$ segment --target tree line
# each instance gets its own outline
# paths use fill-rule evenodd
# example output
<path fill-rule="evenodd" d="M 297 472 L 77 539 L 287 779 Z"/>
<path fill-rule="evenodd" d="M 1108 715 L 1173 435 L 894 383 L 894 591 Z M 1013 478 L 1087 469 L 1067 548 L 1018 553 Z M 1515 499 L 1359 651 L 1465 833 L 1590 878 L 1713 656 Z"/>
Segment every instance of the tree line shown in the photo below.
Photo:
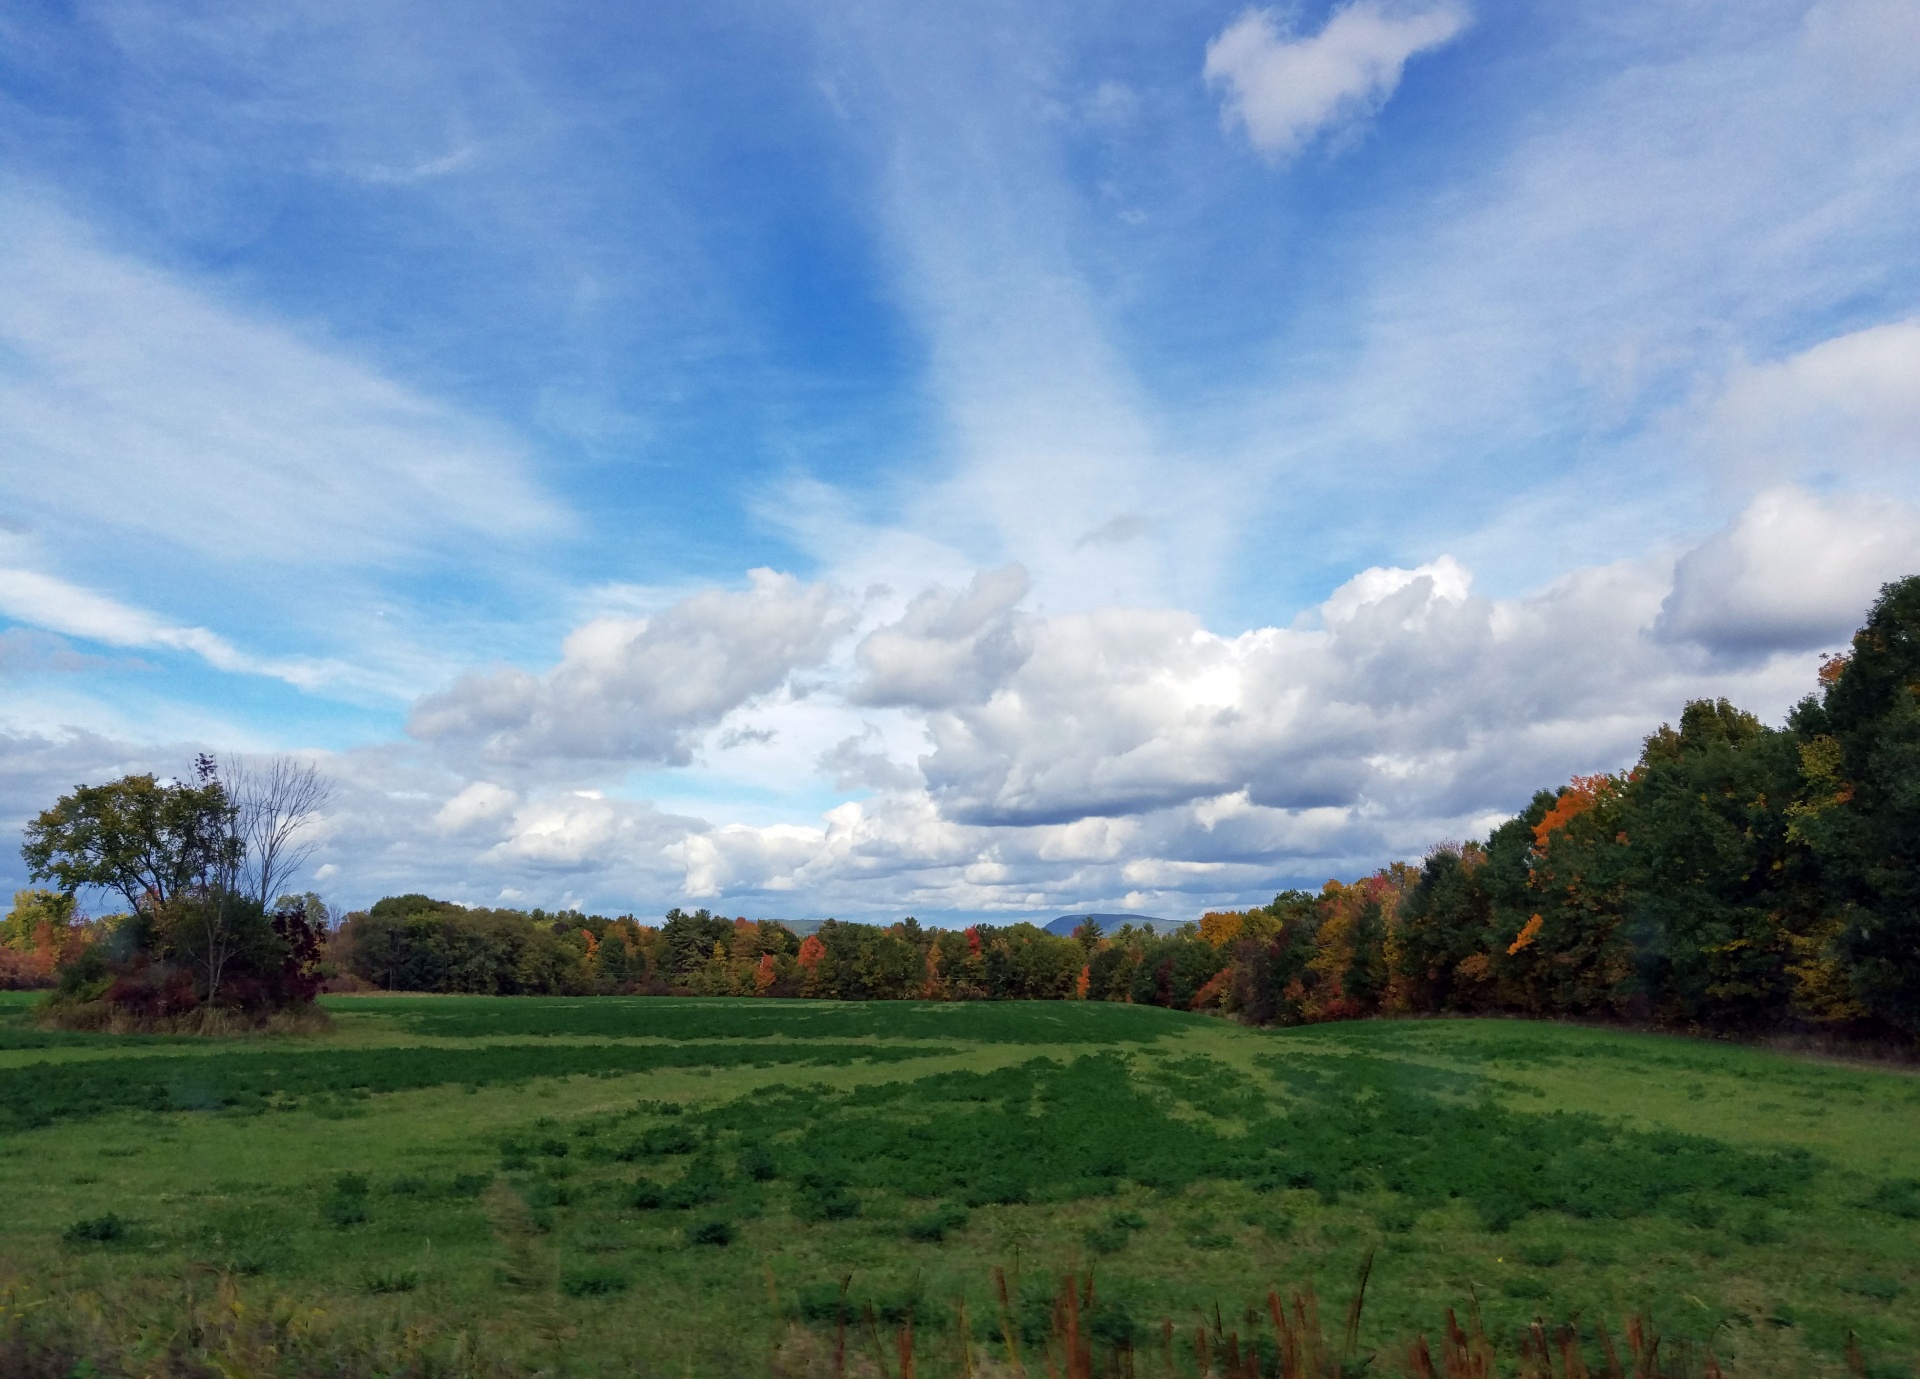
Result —
<path fill-rule="evenodd" d="M 933 931 L 910 919 L 885 927 L 829 921 L 804 940 L 776 924 L 673 910 L 662 923 L 463 910 L 418 896 L 386 900 L 347 925 L 338 947 L 358 978 L 399 990 L 647 992 L 883 999 L 1097 999 L 1223 1011 L 1260 1024 L 1288 1024 L 1398 1012 L 1491 1012 L 1622 1019 L 1668 1027 L 1751 1032 L 1795 1028 L 1910 1040 L 1920 1033 L 1920 576 L 1885 587 L 1847 653 L 1824 661 L 1817 686 L 1776 729 L 1723 700 L 1694 702 L 1646 739 L 1635 765 L 1538 792 L 1524 810 L 1480 840 L 1437 846 L 1418 864 L 1396 863 L 1357 881 L 1280 894 L 1266 907 L 1210 914 L 1171 936 L 1131 927 L 1104 935 L 1090 924 L 1068 939 L 1025 924 Z"/>
<path fill-rule="evenodd" d="M 108 934 L 73 937 L 73 886 L 120 873 L 82 848 L 88 811 L 69 796 L 29 828 L 28 861 L 63 889 L 25 893 L 0 932 L 0 945 L 60 974 L 89 973 L 96 1000 L 138 995 L 162 969 L 204 1001 L 226 990 L 202 933 L 209 896 L 240 894 L 252 919 L 228 960 L 258 988 L 275 970 L 392 990 L 517 994 L 664 993 L 852 999 L 1091 999 L 1219 1011 L 1259 1024 L 1293 1024 L 1387 1013 L 1470 1012 L 1621 1019 L 1666 1027 L 1750 1032 L 1800 1028 L 1910 1041 L 1920 1036 L 1920 576 L 1885 586 L 1847 652 L 1823 662 L 1816 687 L 1776 729 L 1723 700 L 1694 702 L 1646 739 L 1635 765 L 1545 790 L 1485 839 L 1437 846 L 1420 863 L 1396 863 L 1357 881 L 1279 894 L 1268 906 L 1209 914 L 1171 935 L 1130 926 L 1105 934 L 1090 923 L 1068 938 L 1022 923 L 937 931 L 910 919 L 884 926 L 828 921 L 804 938 L 780 924 L 672 909 L 657 926 L 624 917 L 466 908 L 418 894 L 388 898 L 351 917 L 296 959 L 264 899 L 271 887 L 209 881 L 209 869 L 235 875 L 246 855 L 233 797 L 221 780 L 141 789 L 212 790 L 228 821 L 209 854 L 174 876 L 124 867 L 133 914 Z"/>

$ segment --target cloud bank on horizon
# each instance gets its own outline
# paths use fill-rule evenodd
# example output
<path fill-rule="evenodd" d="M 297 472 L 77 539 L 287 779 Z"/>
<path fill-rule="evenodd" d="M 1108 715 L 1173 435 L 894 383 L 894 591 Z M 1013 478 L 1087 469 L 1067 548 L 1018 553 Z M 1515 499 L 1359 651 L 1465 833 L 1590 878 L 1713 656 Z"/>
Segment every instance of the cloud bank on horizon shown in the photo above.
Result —
<path fill-rule="evenodd" d="M 0 57 L 0 779 L 6 831 L 78 781 L 184 767 L 194 750 L 312 753 L 340 786 L 307 881 L 345 905 L 415 888 L 466 901 L 651 912 L 687 900 L 743 914 L 963 917 L 1093 909 L 1188 914 L 1358 872 L 1485 829 L 1570 772 L 1617 768 L 1688 698 L 1723 695 L 1777 719 L 1887 581 L 1920 569 L 1920 46 L 1897 0 L 1671 6 L 1370 0 L 1263 10 L 1194 2 L 1043 12 L 998 0 L 965 15 L 744 0 L 678 18 L 583 2 L 537 13 L 297 4 L 268 14 L 101 0 L 13 15 Z"/>

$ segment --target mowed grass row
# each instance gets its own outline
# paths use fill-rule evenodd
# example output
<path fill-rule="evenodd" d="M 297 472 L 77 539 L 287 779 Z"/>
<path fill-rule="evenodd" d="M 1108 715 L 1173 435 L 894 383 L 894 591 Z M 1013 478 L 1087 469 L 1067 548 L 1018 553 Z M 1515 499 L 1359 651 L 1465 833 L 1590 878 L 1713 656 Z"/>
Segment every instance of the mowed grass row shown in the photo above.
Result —
<path fill-rule="evenodd" d="M 172 1051 L 0 1071 L 0 1106 L 11 1076 L 115 1080 L 182 1062 L 238 1079 L 203 1111 L 117 1104 L 108 1090 L 71 1118 L 0 1133 L 0 1242 L 15 1274 L 58 1293 L 104 1292 L 130 1316 L 162 1314 L 197 1268 L 227 1271 L 246 1296 L 320 1305 L 337 1326 L 456 1332 L 515 1364 L 581 1373 L 759 1373 L 786 1326 L 831 1327 L 841 1304 L 885 1327 L 912 1313 L 934 1374 L 966 1322 L 989 1353 L 1000 1326 L 990 1270 L 1009 1269 L 1016 1327 L 1043 1337 L 1059 1270 L 1092 1264 L 1100 1283 L 1095 1332 L 1107 1343 L 1259 1302 L 1268 1284 L 1312 1280 L 1336 1303 L 1365 1255 L 1376 1259 L 1364 1334 L 1375 1345 L 1434 1329 L 1442 1308 L 1477 1293 L 1496 1332 L 1544 1316 L 1616 1317 L 1638 1308 L 1752 1373 L 1843 1373 L 1846 1334 L 1859 1333 L 1876 1374 L 1904 1374 L 1920 1339 L 1920 1087 L 1900 1074 L 1813 1065 L 1760 1051 L 1574 1029 L 1479 1021 L 1355 1025 L 1273 1034 L 1158 1011 L 1098 1006 L 832 1007 L 809 1003 L 360 999 L 341 1003 L 341 1039 L 175 1057 Z M 374 1028 L 391 1031 L 392 1049 L 366 1045 Z"/>

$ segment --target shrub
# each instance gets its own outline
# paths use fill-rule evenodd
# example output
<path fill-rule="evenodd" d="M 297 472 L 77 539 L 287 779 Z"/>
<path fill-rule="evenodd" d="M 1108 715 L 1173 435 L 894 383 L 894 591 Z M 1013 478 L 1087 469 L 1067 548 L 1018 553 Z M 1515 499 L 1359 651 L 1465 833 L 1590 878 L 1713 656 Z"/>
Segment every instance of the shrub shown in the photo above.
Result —
<path fill-rule="evenodd" d="M 369 1187 L 366 1175 L 355 1172 L 348 1172 L 337 1176 L 322 1209 L 323 1218 L 334 1227 L 342 1229 L 355 1225 L 364 1224 L 371 1220 L 366 1203 Z"/>
<path fill-rule="evenodd" d="M 625 1291 L 631 1283 L 625 1274 L 611 1268 L 590 1268 L 578 1270 L 569 1270 L 562 1274 L 559 1284 L 561 1292 L 571 1297 L 580 1298 L 606 1296 Z"/>
<path fill-rule="evenodd" d="M 265 1248 L 253 1247 L 239 1249 L 230 1254 L 222 1263 L 222 1267 L 234 1275 L 252 1277 L 271 1272 L 285 1267 L 288 1257 L 286 1249 L 276 1246 L 270 1246 Z"/>
<path fill-rule="evenodd" d="M 129 1236 L 132 1224 L 115 1214 L 110 1213 L 99 1217 L 84 1219 L 72 1223 L 63 1234 L 63 1239 L 70 1244 L 104 1244 L 121 1242 Z"/>
<path fill-rule="evenodd" d="M 1107 1291 L 1101 1291 L 1087 1320 L 1088 1330 L 1094 1340 L 1104 1345 L 1122 1350 L 1131 1349 L 1144 1330 L 1136 1321 L 1126 1301 Z"/>
<path fill-rule="evenodd" d="M 643 1134 L 641 1141 L 644 1153 L 655 1156 L 692 1154 L 700 1148 L 700 1140 L 694 1129 L 685 1123 L 652 1127 Z"/>
<path fill-rule="evenodd" d="M 1085 1239 L 1090 1249 L 1101 1254 L 1116 1253 L 1125 1248 L 1133 1233 L 1147 1228 L 1148 1222 L 1136 1212 L 1118 1211 L 1109 1214 L 1102 1223 L 1085 1232 Z"/>
<path fill-rule="evenodd" d="M 665 1205 L 677 1209 L 685 1209 L 714 1202 L 723 1195 L 726 1184 L 725 1176 L 717 1159 L 708 1154 L 691 1162 L 682 1178 L 668 1187 L 665 1196 Z"/>
<path fill-rule="evenodd" d="M 524 1195 L 529 1206 L 536 1210 L 573 1205 L 572 1190 L 565 1185 L 544 1181 L 538 1181 L 531 1185 Z"/>
<path fill-rule="evenodd" d="M 850 1219 L 860 1213 L 860 1201 L 849 1192 L 844 1184 L 817 1174 L 812 1174 L 802 1178 L 795 1193 L 793 1204 L 794 1213 L 803 1220 L 818 1221 Z"/>
<path fill-rule="evenodd" d="M 1740 1214 L 1733 1227 L 1734 1234 L 1746 1245 L 1758 1245 L 1778 1243 L 1785 1238 L 1784 1233 L 1772 1215 L 1756 1206 Z"/>
<path fill-rule="evenodd" d="M 1920 1220 L 1920 1180 L 1908 1178 L 1885 1181 L 1866 1199 L 1865 1206 L 1908 1220 Z"/>
<path fill-rule="evenodd" d="M 1405 1234 L 1412 1231 L 1417 1222 L 1417 1214 L 1407 1207 L 1392 1207 L 1378 1213 L 1377 1220 L 1381 1231 L 1391 1234 Z"/>
<path fill-rule="evenodd" d="M 362 1277 L 361 1287 L 364 1292 L 374 1295 L 384 1295 L 408 1293 L 415 1291 L 420 1286 L 421 1276 L 417 1270 L 405 1269 L 373 1270 Z"/>
<path fill-rule="evenodd" d="M 686 1239 L 690 1245 L 707 1245 L 723 1247 L 729 1245 L 734 1237 L 733 1227 L 726 1221 L 719 1218 L 688 1226 L 686 1233 Z"/>
<path fill-rule="evenodd" d="M 738 1165 L 741 1171 L 754 1181 L 764 1182 L 773 1180 L 777 1175 L 777 1164 L 770 1150 L 764 1144 L 752 1143 L 743 1148 L 738 1157 Z"/>
<path fill-rule="evenodd" d="M 908 1222 L 905 1232 L 910 1239 L 937 1244 L 950 1232 L 964 1228 L 969 1219 L 969 1214 L 963 1207 L 947 1206 Z"/>
<path fill-rule="evenodd" d="M 1129 1232 L 1117 1230 L 1107 1225 L 1100 1225 L 1087 1229 L 1084 1237 L 1089 1249 L 1095 1253 L 1104 1255 L 1116 1253 L 1125 1248 L 1130 1239 Z"/>
<path fill-rule="evenodd" d="M 323 1208 L 323 1217 L 330 1225 L 341 1229 L 367 1223 L 371 1219 L 363 1199 L 354 1197 L 333 1196 L 328 1199 Z"/>
<path fill-rule="evenodd" d="M 802 1320 L 815 1324 L 836 1322 L 844 1315 L 851 1317 L 855 1311 L 846 1300 L 843 1285 L 834 1283 L 803 1284 L 798 1293 L 797 1309 Z"/>

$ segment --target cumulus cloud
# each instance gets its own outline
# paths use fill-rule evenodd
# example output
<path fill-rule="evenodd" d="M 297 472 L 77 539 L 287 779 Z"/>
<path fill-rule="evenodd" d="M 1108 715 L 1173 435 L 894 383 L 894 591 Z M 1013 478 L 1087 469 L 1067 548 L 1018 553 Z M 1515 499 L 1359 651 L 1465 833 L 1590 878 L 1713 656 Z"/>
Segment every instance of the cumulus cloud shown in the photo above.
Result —
<path fill-rule="evenodd" d="M 836 788 L 841 790 L 910 788 L 919 782 L 919 773 L 911 767 L 897 762 L 886 752 L 883 737 L 868 723 L 861 734 L 845 737 L 819 757 L 819 767 L 833 778 Z"/>
<path fill-rule="evenodd" d="M 979 573 L 964 589 L 930 587 L 820 671 L 806 742 L 848 723 L 827 749 L 803 748 L 837 789 L 867 792 L 806 822 L 685 819 L 566 790 L 517 794 L 484 772 L 436 806 L 439 835 L 483 849 L 475 864 L 520 875 L 576 869 L 612 878 L 671 878 L 672 897 L 757 897 L 782 913 L 1031 912 L 1083 904 L 1186 909 L 1248 898 L 1285 881 L 1353 874 L 1449 837 L 1478 836 L 1543 785 L 1631 760 L 1645 734 L 1690 698 L 1724 694 L 1767 715 L 1778 714 L 1812 683 L 1813 650 L 1839 643 L 1912 542 L 1914 515 L 1784 490 L 1766 495 L 1692 551 L 1584 568 L 1524 597 L 1483 597 L 1455 558 L 1361 571 L 1292 623 L 1221 635 L 1184 610 L 1122 606 L 1053 614 L 1022 611 L 1027 580 L 1017 567 Z M 477 677 L 419 708 L 418 735 L 455 738 L 509 759 L 552 750 L 683 753 L 733 706 L 775 684 L 845 630 L 842 611 L 815 588 L 763 573 L 750 593 L 702 594 L 653 619 L 575 635 L 554 672 Z M 692 682 L 713 688 L 659 707 L 665 664 L 709 665 Z M 715 618 L 715 599 L 766 606 Z"/>
<path fill-rule="evenodd" d="M 1920 571 L 1920 511 L 1896 501 L 1855 495 L 1821 496 L 1795 486 L 1764 491 L 1727 527 L 1682 557 L 1654 628 L 1666 640 L 1696 643 L 1725 658 L 1750 659 L 1775 653 L 1829 647 L 1843 641 L 1861 621 L 1880 584 Z"/>
<path fill-rule="evenodd" d="M 794 671 L 820 663 L 854 616 L 827 584 L 804 585 L 790 575 L 755 569 L 746 591 L 704 590 L 651 617 L 595 619 L 566 638 L 560 663 L 542 677 L 514 668 L 467 673 L 447 689 L 417 701 L 407 727 L 413 738 L 522 767 L 557 760 L 686 764 L 702 735 L 738 706 L 782 687 Z"/>
<path fill-rule="evenodd" d="M 500 824 L 510 818 L 520 799 L 515 792 L 488 781 L 474 781 L 445 803 L 434 817 L 435 827 L 445 834 L 457 834 Z"/>
<path fill-rule="evenodd" d="M 1673 561 L 1655 557 L 1577 571 L 1531 596 L 1480 598 L 1461 564 L 1444 557 L 1419 567 L 1367 569 L 1294 624 L 1220 637 L 1183 612 L 1121 608 L 1024 620 L 1025 656 L 984 679 L 969 665 L 966 695 L 926 695 L 907 712 L 923 724 L 933 748 L 912 768 L 884 751 L 876 731 L 847 739 L 820 764 L 875 794 L 826 812 L 818 829 L 728 827 L 697 831 L 671 850 L 700 894 L 788 894 L 841 900 L 884 895 L 906 910 L 1030 913 L 1082 904 L 1174 909 L 1246 899 L 1289 879 L 1353 875 L 1388 857 L 1418 855 L 1439 838 L 1479 836 L 1535 791 L 1574 773 L 1630 762 L 1645 734 L 1690 698 L 1720 694 L 1772 715 L 1812 684 L 1811 654 L 1732 662 L 1655 633 L 1675 587 Z M 1765 527 L 1770 509 L 1759 502 L 1733 526 Z"/>
<path fill-rule="evenodd" d="M 1023 663 L 1030 651 L 1023 618 L 1014 608 L 1028 591 L 1029 580 L 1023 567 L 1012 565 L 977 575 L 963 592 L 934 587 L 914 598 L 898 621 L 871 632 L 860 644 L 855 655 L 867 674 L 853 693 L 858 703 L 929 708 L 981 698 Z"/>
<path fill-rule="evenodd" d="M 684 891 L 692 899 L 706 899 L 745 892 L 792 892 L 798 888 L 807 865 L 819 858 L 825 836 L 820 829 L 799 825 L 773 825 L 759 828 L 732 824 L 715 830 L 691 834 L 668 846 L 664 855 L 684 866 Z"/>
<path fill-rule="evenodd" d="M 1252 145 L 1276 159 L 1291 158 L 1322 132 L 1336 131 L 1370 117 L 1393 95 L 1409 58 L 1452 40 L 1469 22 L 1464 8 L 1446 2 L 1412 9 L 1375 0 L 1357 0 L 1336 10 L 1317 34 L 1297 38 L 1281 29 L 1271 10 L 1249 10 L 1208 44 L 1204 72 L 1209 83 L 1224 87 L 1223 121 L 1243 127 Z"/>
<path fill-rule="evenodd" d="M 828 588 L 760 570 L 746 590 L 704 590 L 648 618 L 602 619 L 579 628 L 550 672 L 476 674 L 417 705 L 413 731 L 429 748 L 393 745 L 335 756 L 326 768 L 343 782 L 317 862 L 352 902 L 393 889 L 427 889 L 471 903 L 581 904 L 646 913 L 689 897 L 784 914 L 1026 914 L 1091 905 L 1182 914 L 1418 854 L 1440 838 L 1479 836 L 1542 785 L 1630 762 L 1643 736 L 1690 698 L 1722 694 L 1773 717 L 1812 685 L 1813 651 L 1843 641 L 1877 584 L 1920 547 L 1920 514 L 1885 503 L 1776 489 L 1689 551 L 1581 569 L 1524 597 L 1484 597 L 1456 559 L 1362 570 L 1293 622 L 1223 636 L 1182 610 L 1118 607 L 1053 614 L 1020 610 L 1026 580 L 1017 568 L 983 572 L 964 588 L 929 588 L 851 647 L 850 611 Z M 784 731 L 754 750 L 780 754 L 865 795 L 795 817 L 709 819 L 581 787 L 616 765 L 681 760 L 742 707 Z M 117 774 L 112 743 L 23 739 L 0 750 L 35 780 L 35 808 L 76 780 Z M 772 698 L 801 666 L 814 666 L 818 689 L 806 699 Z"/>
<path fill-rule="evenodd" d="M 1482 756 L 1493 741 L 1510 742 L 1517 729 L 1586 714 L 1622 688 L 1617 667 L 1590 649 L 1605 644 L 1614 658 L 1656 612 L 1664 586 L 1653 572 L 1630 567 L 1587 572 L 1530 600 L 1496 601 L 1471 597 L 1464 570 L 1445 559 L 1415 570 L 1369 569 L 1332 594 L 1314 618 L 1290 628 L 1258 628 L 1230 638 L 1209 632 L 1189 613 L 1118 608 L 1035 621 L 1031 656 L 980 702 L 950 704 L 926 716 L 935 750 L 920 763 L 934 797 L 947 814 L 966 823 L 1053 824 L 1093 815 L 1124 816 L 1242 792 L 1256 805 L 1295 809 L 1396 802 L 1427 809 L 1461 785 L 1463 759 Z"/>
<path fill-rule="evenodd" d="M 689 821 L 667 817 L 647 803 L 608 799 L 592 791 L 574 791 L 530 803 L 516 812 L 507 836 L 488 851 L 484 860 L 496 864 L 571 872 L 604 869 L 629 856 L 660 856 L 685 834 Z"/>

